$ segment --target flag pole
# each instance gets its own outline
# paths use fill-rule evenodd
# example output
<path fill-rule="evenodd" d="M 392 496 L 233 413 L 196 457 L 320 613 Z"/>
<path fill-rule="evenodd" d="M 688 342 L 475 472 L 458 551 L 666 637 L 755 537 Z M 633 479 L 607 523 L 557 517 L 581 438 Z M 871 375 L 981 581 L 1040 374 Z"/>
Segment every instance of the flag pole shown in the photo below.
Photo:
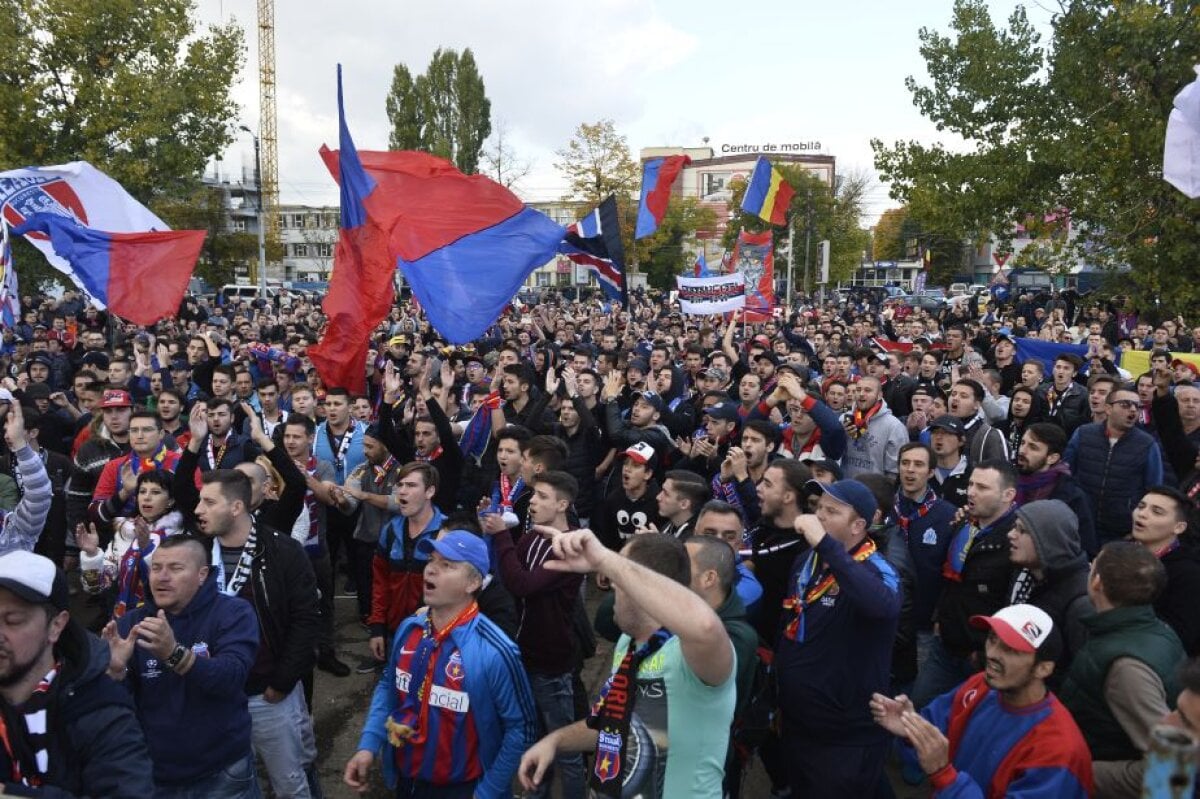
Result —
<path fill-rule="evenodd" d="M 787 280 L 786 284 L 787 288 L 787 295 L 785 303 L 785 319 L 790 318 L 792 309 L 793 295 L 794 244 L 794 214 L 789 207 L 787 218 L 788 230 L 788 259 Z"/>

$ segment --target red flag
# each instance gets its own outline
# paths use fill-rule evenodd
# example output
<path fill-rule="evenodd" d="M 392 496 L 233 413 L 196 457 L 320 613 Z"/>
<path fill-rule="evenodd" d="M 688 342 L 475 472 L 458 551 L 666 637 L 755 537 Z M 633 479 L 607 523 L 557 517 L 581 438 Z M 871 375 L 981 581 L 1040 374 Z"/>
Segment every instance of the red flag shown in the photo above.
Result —
<path fill-rule="evenodd" d="M 772 318 L 775 304 L 773 265 L 773 234 L 770 230 L 760 233 L 740 232 L 735 246 L 732 263 L 733 269 L 744 273 L 746 285 L 746 305 L 742 312 L 743 321 L 752 322 L 762 322 Z"/>
<path fill-rule="evenodd" d="M 337 166 L 340 189 L 340 229 L 329 291 L 322 305 L 328 321 L 320 343 L 308 348 L 307 353 L 327 387 L 342 387 L 357 394 L 366 394 L 365 370 L 370 338 L 375 328 L 389 313 L 393 297 L 393 277 L 397 263 L 389 253 L 388 234 L 366 213 L 365 202 L 377 189 L 376 181 L 365 172 L 345 122 L 342 106 L 341 72 L 338 68 L 338 94 L 341 157 Z M 329 152 L 322 148 L 322 156 Z"/>

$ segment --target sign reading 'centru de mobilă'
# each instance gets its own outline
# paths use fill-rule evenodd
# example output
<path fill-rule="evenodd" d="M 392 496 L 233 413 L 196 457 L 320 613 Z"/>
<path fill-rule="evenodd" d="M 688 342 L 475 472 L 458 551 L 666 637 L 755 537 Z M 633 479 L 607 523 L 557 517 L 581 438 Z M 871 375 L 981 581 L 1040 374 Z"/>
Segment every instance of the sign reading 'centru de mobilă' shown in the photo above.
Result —
<path fill-rule="evenodd" d="M 821 142 L 817 140 L 783 143 L 741 144 L 722 144 L 720 148 L 721 153 L 726 154 L 757 153 L 814 153 L 822 150 Z"/>

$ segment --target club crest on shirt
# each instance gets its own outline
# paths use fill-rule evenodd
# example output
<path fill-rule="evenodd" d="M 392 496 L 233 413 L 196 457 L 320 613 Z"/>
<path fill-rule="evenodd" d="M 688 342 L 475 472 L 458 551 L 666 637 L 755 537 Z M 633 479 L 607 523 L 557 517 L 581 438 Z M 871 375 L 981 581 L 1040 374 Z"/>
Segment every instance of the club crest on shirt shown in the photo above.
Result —
<path fill-rule="evenodd" d="M 937 538 L 937 534 L 933 528 L 929 528 L 923 533 L 922 544 L 927 545 L 935 545 L 938 543 Z"/>
<path fill-rule="evenodd" d="M 464 676 L 464 671 L 460 651 L 456 651 L 451 654 L 445 667 L 445 674 L 448 680 L 455 684 L 460 683 Z"/>

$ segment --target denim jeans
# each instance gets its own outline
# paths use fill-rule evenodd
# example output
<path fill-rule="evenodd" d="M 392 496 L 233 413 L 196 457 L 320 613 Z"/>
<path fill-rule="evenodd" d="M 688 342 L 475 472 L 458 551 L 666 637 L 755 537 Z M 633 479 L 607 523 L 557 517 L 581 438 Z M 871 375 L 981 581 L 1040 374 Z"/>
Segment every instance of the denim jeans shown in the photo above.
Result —
<path fill-rule="evenodd" d="M 529 677 L 533 695 L 543 725 L 547 733 L 572 724 L 575 720 L 574 707 L 574 697 L 571 674 L 553 676 L 534 673 L 530 673 Z M 563 799 L 574 799 L 587 795 L 582 755 L 578 753 L 563 753 L 555 758 L 555 768 L 560 776 Z M 528 795 L 537 798 L 549 796 L 549 780 L 544 780 L 540 789 Z"/>
<path fill-rule="evenodd" d="M 918 710 L 940 695 L 953 689 L 970 676 L 977 670 L 969 657 L 957 656 L 947 651 L 939 637 L 934 636 L 928 647 L 928 654 L 919 668 L 910 699 Z"/>
<path fill-rule="evenodd" d="M 156 786 L 154 799 L 261 799 L 262 795 L 257 780 L 257 775 L 253 753 L 247 755 L 206 778 L 186 785 L 170 786 Z"/>
<path fill-rule="evenodd" d="M 316 750 L 312 719 L 305 705 L 301 686 L 298 682 L 291 692 L 279 703 L 268 703 L 261 694 L 248 698 L 252 724 L 252 738 L 255 751 L 262 760 L 267 771 L 274 794 L 280 799 L 314 799 L 306 773 L 315 764 Z"/>

